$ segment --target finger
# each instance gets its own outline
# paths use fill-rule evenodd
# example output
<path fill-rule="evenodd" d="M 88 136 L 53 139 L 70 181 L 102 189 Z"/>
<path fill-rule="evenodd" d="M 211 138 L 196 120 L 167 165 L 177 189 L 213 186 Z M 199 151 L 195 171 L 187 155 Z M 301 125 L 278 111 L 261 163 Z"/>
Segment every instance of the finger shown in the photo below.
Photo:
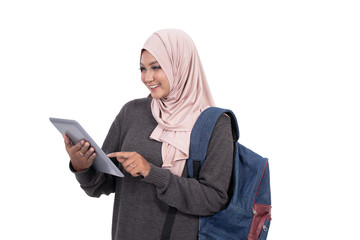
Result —
<path fill-rule="evenodd" d="M 87 158 L 91 158 L 89 157 L 94 153 L 95 149 L 92 147 L 90 147 L 87 151 L 84 156 Z"/>
<path fill-rule="evenodd" d="M 72 146 L 71 142 L 70 141 L 70 140 L 66 134 L 61 135 L 63 136 L 65 144 L 66 149 L 73 147 Z"/>
<path fill-rule="evenodd" d="M 88 161 L 90 164 L 91 162 L 91 166 L 93 164 L 94 160 L 96 157 L 96 152 L 94 152 L 89 156 Z"/>
<path fill-rule="evenodd" d="M 123 159 L 125 159 L 129 158 L 135 154 L 135 152 L 113 152 L 115 153 L 111 153 L 106 156 L 111 157 L 115 157 Z"/>
<path fill-rule="evenodd" d="M 108 157 L 116 157 L 119 162 L 122 163 L 127 160 L 135 156 L 136 154 L 136 152 L 114 152 L 116 153 L 112 153 L 108 154 Z"/>
<path fill-rule="evenodd" d="M 90 144 L 89 142 L 85 142 L 82 146 L 78 151 L 80 154 L 80 155 L 84 156 L 89 149 L 90 148 Z"/>
<path fill-rule="evenodd" d="M 132 165 L 131 163 L 128 167 L 128 171 L 133 177 L 137 177 L 141 175 L 139 170 L 137 166 L 130 166 Z"/>
<path fill-rule="evenodd" d="M 125 160 L 121 161 L 120 161 L 125 169 L 129 169 L 130 166 L 130 170 L 137 166 L 138 165 L 137 163 L 137 159 L 136 155 L 133 156 Z"/>
<path fill-rule="evenodd" d="M 137 161 L 136 163 L 136 158 L 134 157 L 130 157 L 132 158 L 129 158 L 123 161 L 120 161 L 123 167 L 126 171 L 130 173 L 134 168 L 138 166 Z"/>
<path fill-rule="evenodd" d="M 131 163 L 128 162 L 125 166 L 123 163 L 123 167 L 127 169 L 129 172 L 133 170 L 136 166 L 135 162 L 129 162 Z"/>
<path fill-rule="evenodd" d="M 139 171 L 136 169 L 134 169 L 130 171 L 130 173 L 133 177 L 137 177 L 141 175 Z"/>
<path fill-rule="evenodd" d="M 72 148 L 74 152 L 78 152 L 83 146 L 85 142 L 86 141 L 82 140 L 80 141 L 76 144 L 72 146 Z"/>

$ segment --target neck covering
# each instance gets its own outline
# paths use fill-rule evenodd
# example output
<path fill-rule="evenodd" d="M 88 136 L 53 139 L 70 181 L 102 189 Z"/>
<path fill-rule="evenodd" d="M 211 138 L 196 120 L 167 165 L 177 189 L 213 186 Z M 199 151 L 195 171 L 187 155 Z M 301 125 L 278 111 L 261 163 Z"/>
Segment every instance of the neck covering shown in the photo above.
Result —
<path fill-rule="evenodd" d="M 147 50 L 158 62 L 163 70 L 170 84 L 170 91 L 169 95 L 161 99 L 153 99 L 151 104 L 152 114 L 158 124 L 149 138 L 162 142 L 162 157 L 163 163 L 162 168 L 168 169 L 175 175 L 181 176 L 185 165 L 186 160 L 189 156 L 190 137 L 192 128 L 202 111 L 211 106 L 215 105 L 209 88 L 197 50 L 191 38 L 184 31 L 173 29 L 167 29 L 158 31 L 151 35 L 144 45 L 143 50 Z"/>

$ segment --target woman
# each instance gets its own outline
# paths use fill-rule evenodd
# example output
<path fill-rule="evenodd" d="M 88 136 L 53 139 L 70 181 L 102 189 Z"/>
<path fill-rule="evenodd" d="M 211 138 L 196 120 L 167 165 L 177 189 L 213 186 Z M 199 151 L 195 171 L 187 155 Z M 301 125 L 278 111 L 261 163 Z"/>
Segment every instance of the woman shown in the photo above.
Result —
<path fill-rule="evenodd" d="M 190 137 L 192 128 L 201 112 L 208 107 L 214 105 L 195 45 L 187 34 L 180 30 L 169 29 L 156 32 L 147 40 L 141 52 L 140 63 L 141 79 L 151 93 L 151 97 L 130 101 L 122 109 L 114 121 L 104 142 L 103 149 L 126 175 L 123 179 L 95 171 L 91 166 L 96 154 L 87 142 L 82 141 L 73 146 L 64 134 L 66 149 L 71 159 L 70 168 L 87 194 L 94 197 L 115 192 L 112 229 L 112 239 L 160 239 L 169 207 L 177 209 L 171 233 L 171 239 L 197 239 L 199 216 L 211 215 L 224 208 L 228 201 L 228 191 L 232 170 L 233 158 L 232 154 L 233 144 L 230 119 L 226 116 L 220 118 L 213 133 L 205 163 L 201 169 L 198 180 L 187 178 L 187 171 L 184 166 L 189 155 Z"/>

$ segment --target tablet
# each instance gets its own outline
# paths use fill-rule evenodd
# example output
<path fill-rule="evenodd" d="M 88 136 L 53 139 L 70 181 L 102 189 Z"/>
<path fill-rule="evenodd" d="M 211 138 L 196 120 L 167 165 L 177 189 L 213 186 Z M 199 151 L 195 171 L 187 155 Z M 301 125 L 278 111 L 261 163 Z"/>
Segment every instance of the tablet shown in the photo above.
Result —
<path fill-rule="evenodd" d="M 124 176 L 122 172 L 119 169 L 110 159 L 87 133 L 78 122 L 74 120 L 55 118 L 49 118 L 53 125 L 58 129 L 61 134 L 66 134 L 70 139 L 73 144 L 75 144 L 83 139 L 91 144 L 91 148 L 92 146 L 95 150 L 96 154 L 92 167 L 96 170 L 105 173 L 120 177 Z"/>

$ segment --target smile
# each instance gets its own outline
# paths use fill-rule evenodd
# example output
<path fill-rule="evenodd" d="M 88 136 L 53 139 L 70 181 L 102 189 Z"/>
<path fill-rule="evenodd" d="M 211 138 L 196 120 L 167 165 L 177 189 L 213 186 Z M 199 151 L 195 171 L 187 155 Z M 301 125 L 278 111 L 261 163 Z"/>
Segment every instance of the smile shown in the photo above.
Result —
<path fill-rule="evenodd" d="M 157 85 L 148 86 L 151 88 L 149 89 L 153 89 L 152 90 L 157 88 L 158 87 L 160 86 L 158 85 Z"/>

